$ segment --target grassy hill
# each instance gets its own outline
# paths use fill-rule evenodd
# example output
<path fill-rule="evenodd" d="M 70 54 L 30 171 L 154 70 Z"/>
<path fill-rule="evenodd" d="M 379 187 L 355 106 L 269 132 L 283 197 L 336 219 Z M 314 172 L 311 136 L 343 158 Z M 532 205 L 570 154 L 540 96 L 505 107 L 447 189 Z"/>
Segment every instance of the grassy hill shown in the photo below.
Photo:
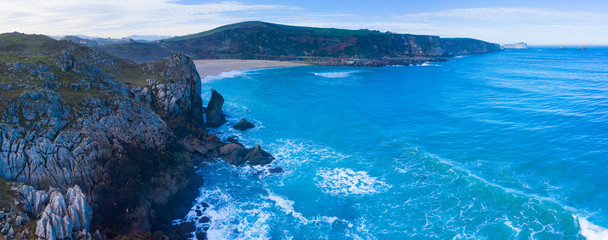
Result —
<path fill-rule="evenodd" d="M 499 45 L 473 39 L 443 39 L 437 36 L 423 35 L 400 34 L 362 29 L 356 30 L 291 26 L 255 21 L 227 25 L 211 30 L 195 34 L 167 39 L 153 43 L 130 43 L 106 45 L 99 47 L 112 55 L 141 62 L 156 60 L 170 55 L 176 52 L 182 52 L 190 56 L 194 59 L 226 59 L 230 58 L 243 59 L 291 60 L 307 61 L 314 64 L 325 65 L 379 65 L 407 63 L 426 61 L 436 61 L 455 55 L 483 53 L 500 50 Z"/>

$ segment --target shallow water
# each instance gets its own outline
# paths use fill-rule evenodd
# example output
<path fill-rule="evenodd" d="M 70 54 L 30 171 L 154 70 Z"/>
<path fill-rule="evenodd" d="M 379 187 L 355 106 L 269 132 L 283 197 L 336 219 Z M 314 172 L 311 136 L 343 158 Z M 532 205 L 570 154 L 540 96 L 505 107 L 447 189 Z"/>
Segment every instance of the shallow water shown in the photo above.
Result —
<path fill-rule="evenodd" d="M 286 172 L 270 175 L 265 168 L 237 168 L 220 162 L 198 170 L 205 180 L 198 202 L 209 203 L 202 213 L 211 219 L 211 223 L 197 226 L 206 228 L 209 239 L 570 239 L 606 239 L 608 223 L 608 119 L 608 48 L 558 51 L 540 48 L 461 57 L 442 63 L 374 68 L 318 67 L 293 67 L 230 73 L 222 78 L 203 79 L 203 100 L 208 101 L 211 87 L 219 91 L 226 100 L 224 108 L 231 122 L 216 131 L 221 138 L 236 136 L 249 147 L 258 143 L 277 158 L 272 165 L 282 167 Z M 230 129 L 242 116 L 258 126 L 245 132 Z M 195 205 L 186 219 L 196 219 L 195 209 L 203 207 Z"/>

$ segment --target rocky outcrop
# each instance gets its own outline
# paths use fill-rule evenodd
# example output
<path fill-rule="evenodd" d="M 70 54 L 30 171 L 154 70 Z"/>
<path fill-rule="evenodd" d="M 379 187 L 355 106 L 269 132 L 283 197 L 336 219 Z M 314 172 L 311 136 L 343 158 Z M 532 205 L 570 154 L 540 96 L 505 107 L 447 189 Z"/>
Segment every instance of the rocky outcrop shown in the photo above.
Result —
<path fill-rule="evenodd" d="M 243 118 L 238 122 L 238 123 L 233 126 L 233 128 L 242 131 L 244 131 L 251 128 L 255 128 L 255 125 Z"/>
<path fill-rule="evenodd" d="M 92 216 L 92 212 L 90 207 L 86 201 L 86 197 L 78 186 L 68 189 L 66 197 L 56 189 L 50 189 L 50 197 L 47 205 L 41 215 L 36 224 L 36 236 L 45 239 L 55 239 L 76 238 L 76 235 L 84 235 L 83 237 L 88 239 L 92 238 L 89 232 Z"/>
<path fill-rule="evenodd" d="M 49 237 L 66 237 L 73 231 L 87 231 L 91 225 L 102 226 L 104 236 L 111 237 L 128 233 L 151 230 L 158 223 L 164 221 L 156 215 L 179 191 L 189 186 L 190 182 L 199 182 L 200 177 L 194 173 L 192 157 L 177 142 L 186 131 L 199 136 L 205 136 L 200 90 L 200 78 L 192 62 L 187 56 L 178 54 L 159 62 L 146 64 L 137 64 L 110 57 L 99 51 L 45 38 L 46 45 L 30 47 L 26 44 L 19 53 L 7 52 L 15 61 L 0 63 L 1 94 L 0 99 L 0 177 L 33 186 L 24 191 L 30 200 L 23 207 L 41 218 L 39 234 Z M 6 49 L 11 43 L 11 39 L 27 39 L 28 35 L 18 34 L 0 34 L 0 49 Z M 50 188 L 57 189 L 46 194 L 37 190 Z M 80 187 L 68 189 L 76 184 Z M 47 200 L 52 205 L 44 205 Z"/>
<path fill-rule="evenodd" d="M 213 128 L 217 128 L 226 123 L 225 115 L 224 114 L 222 108 L 224 101 L 223 96 L 213 89 L 210 90 L 212 94 L 209 102 L 205 111 L 206 117 L 207 123 L 206 121 L 206 126 Z"/>
<path fill-rule="evenodd" d="M 7 239 L 30 239 L 34 238 L 43 239 L 91 239 L 102 240 L 103 238 L 101 234 L 98 230 L 93 233 L 90 232 L 92 211 L 86 200 L 86 197 L 77 185 L 68 189 L 65 196 L 59 189 L 51 188 L 47 191 L 43 190 L 36 190 L 30 186 L 17 183 L 2 182 L 4 189 L 2 197 L 11 197 L 11 202 L 2 202 L 0 213 L 0 237 Z"/>
<path fill-rule="evenodd" d="M 191 152 L 197 152 L 215 158 L 219 158 L 233 165 L 238 166 L 248 165 L 253 166 L 270 164 L 275 158 L 270 154 L 261 149 L 260 144 L 253 148 L 247 148 L 234 139 L 228 143 L 221 142 L 214 134 L 204 140 L 206 141 L 201 141 L 197 139 L 185 140 L 182 143 L 186 149 Z"/>
<path fill-rule="evenodd" d="M 47 39 L 43 47 L 11 43 L 12 39 L 28 39 L 26 34 L 0 34 L 0 54 L 8 54 L 14 61 L 0 62 L 0 178 L 29 185 L 17 189 L 24 200 L 20 203 L 27 216 L 37 223 L 35 229 L 26 234 L 36 234 L 42 238 L 96 239 L 135 235 L 160 229 L 168 231 L 171 220 L 181 217 L 179 211 L 186 211 L 190 208 L 176 207 L 182 204 L 189 205 L 203 179 L 193 171 L 196 162 L 224 157 L 234 164 L 258 165 L 270 162 L 273 158 L 258 147 L 248 149 L 239 144 L 237 151 L 221 151 L 225 144 L 214 135 L 208 135 L 204 127 L 202 107 L 200 78 L 192 61 L 186 55 L 178 54 L 158 62 L 139 64 L 111 57 L 97 50 Z M 222 110 L 223 98 L 216 91 L 210 102 L 207 117 L 212 116 L 211 125 L 223 124 L 225 120 Z M 8 46 L 19 46 L 19 52 L 1 52 Z M 11 227 L 0 226 L 0 234 L 9 234 Z M 23 230 L 13 227 L 13 235 Z M 44 49 L 45 45 L 58 49 Z M 18 222 L 16 216 L 11 221 Z"/>

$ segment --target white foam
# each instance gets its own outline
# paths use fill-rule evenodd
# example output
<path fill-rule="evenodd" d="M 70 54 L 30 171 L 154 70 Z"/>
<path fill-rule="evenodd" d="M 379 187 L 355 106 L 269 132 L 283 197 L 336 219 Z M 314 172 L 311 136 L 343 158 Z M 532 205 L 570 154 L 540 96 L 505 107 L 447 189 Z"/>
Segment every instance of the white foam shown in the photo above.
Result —
<path fill-rule="evenodd" d="M 294 205 L 294 201 L 292 201 L 284 197 L 277 195 L 270 191 L 267 192 L 269 192 L 269 196 L 262 196 L 263 199 L 268 199 L 274 201 L 276 206 L 278 206 L 283 212 L 296 218 L 302 223 L 304 224 L 308 224 L 309 220 L 305 218 L 302 214 L 295 211 L 293 205 Z"/>
<path fill-rule="evenodd" d="M 314 73 L 314 75 L 323 77 L 328 78 L 342 78 L 350 76 L 351 74 L 359 72 L 360 71 L 340 71 L 338 72 L 330 72 Z"/>
<path fill-rule="evenodd" d="M 579 220 L 578 221 L 580 226 L 581 235 L 583 235 L 586 239 L 591 240 L 608 240 L 608 229 L 595 225 L 587 220 L 587 218 L 575 216 L 572 216 Z"/>
<path fill-rule="evenodd" d="M 367 172 L 363 171 L 357 171 L 347 168 L 338 168 L 334 169 L 322 169 L 317 171 L 317 176 L 320 178 L 315 178 L 317 181 L 317 185 L 326 193 L 334 196 L 363 195 L 382 192 L 391 187 L 391 186 L 375 177 L 369 176 Z"/>
<path fill-rule="evenodd" d="M 245 75 L 254 70 L 250 69 L 247 69 L 249 70 L 234 70 L 227 72 L 223 72 L 218 75 L 212 76 L 208 76 L 201 79 L 201 81 L 203 84 L 212 82 L 213 81 L 225 78 L 232 78 Z"/>
<path fill-rule="evenodd" d="M 436 64 L 428 62 L 425 62 L 416 66 L 426 66 L 424 67 L 428 66 L 432 66 L 435 67 L 444 66 L 442 65 Z"/>

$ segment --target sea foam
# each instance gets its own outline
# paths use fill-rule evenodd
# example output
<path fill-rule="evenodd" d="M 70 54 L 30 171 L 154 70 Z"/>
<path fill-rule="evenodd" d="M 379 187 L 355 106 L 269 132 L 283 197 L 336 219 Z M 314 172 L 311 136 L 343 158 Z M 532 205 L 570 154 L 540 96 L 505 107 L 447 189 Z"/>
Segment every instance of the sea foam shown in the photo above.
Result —
<path fill-rule="evenodd" d="M 347 77 L 354 73 L 356 73 L 359 71 L 341 71 L 339 72 L 330 72 L 314 73 L 314 75 L 323 77 L 328 78 L 342 78 Z"/>
<path fill-rule="evenodd" d="M 390 188 L 390 185 L 382 181 L 375 177 L 369 176 L 367 172 L 363 171 L 357 171 L 347 168 L 338 168 L 334 169 L 322 169 L 317 171 L 317 185 L 327 193 L 334 196 L 359 195 L 372 194 L 382 192 Z"/>
<path fill-rule="evenodd" d="M 578 220 L 580 227 L 581 231 L 581 235 L 583 235 L 586 239 L 591 240 L 607 240 L 608 238 L 608 229 L 595 225 L 587 220 L 586 218 L 574 216 Z"/>
<path fill-rule="evenodd" d="M 218 75 L 212 76 L 208 76 L 201 79 L 201 82 L 204 84 L 212 82 L 216 80 L 222 79 L 225 78 L 232 78 L 240 76 L 247 76 L 245 75 L 251 72 L 256 70 L 254 69 L 249 69 L 247 70 L 234 70 L 227 72 L 223 72 Z"/>

